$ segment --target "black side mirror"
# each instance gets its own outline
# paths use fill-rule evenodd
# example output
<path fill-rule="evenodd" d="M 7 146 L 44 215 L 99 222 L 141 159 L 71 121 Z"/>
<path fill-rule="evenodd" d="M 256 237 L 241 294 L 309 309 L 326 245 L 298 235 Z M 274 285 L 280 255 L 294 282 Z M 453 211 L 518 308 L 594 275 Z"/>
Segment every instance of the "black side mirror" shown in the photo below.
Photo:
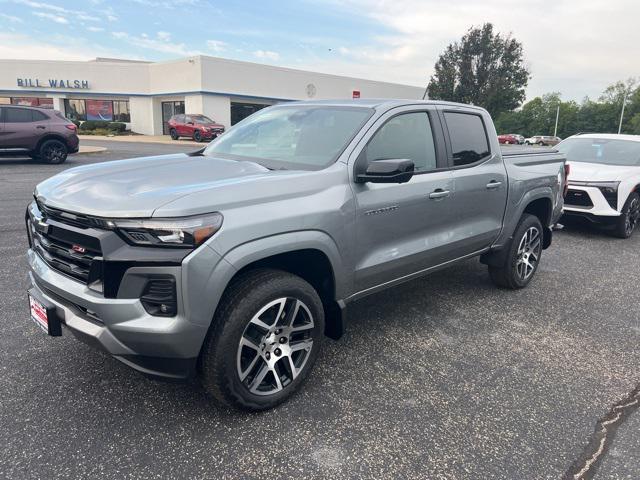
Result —
<path fill-rule="evenodd" d="M 356 183 L 363 183 L 370 182 L 373 183 L 407 183 L 412 177 L 415 170 L 414 161 L 407 159 L 386 159 L 373 161 L 369 163 L 365 173 L 356 175 Z"/>

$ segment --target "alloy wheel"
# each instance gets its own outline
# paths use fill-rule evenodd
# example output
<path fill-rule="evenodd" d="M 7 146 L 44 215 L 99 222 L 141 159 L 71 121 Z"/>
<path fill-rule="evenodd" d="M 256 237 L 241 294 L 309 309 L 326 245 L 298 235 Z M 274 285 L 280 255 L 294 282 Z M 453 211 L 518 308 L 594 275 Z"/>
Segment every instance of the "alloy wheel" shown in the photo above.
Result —
<path fill-rule="evenodd" d="M 542 244 L 541 241 L 541 237 L 539 229 L 535 227 L 529 227 L 521 239 L 517 250 L 516 273 L 521 280 L 527 280 L 534 272 L 537 266 L 540 256 Z"/>
<path fill-rule="evenodd" d="M 42 155 L 44 159 L 48 162 L 53 163 L 59 163 L 63 159 L 64 155 L 64 148 L 61 144 L 57 143 L 52 143 L 54 144 L 47 145 L 44 150 Z"/>
<path fill-rule="evenodd" d="M 637 224 L 640 217 L 640 202 L 637 198 L 633 198 L 629 205 L 627 213 L 625 219 L 625 233 L 629 236 L 632 234 Z"/>
<path fill-rule="evenodd" d="M 314 320 L 307 305 L 297 298 L 283 297 L 270 302 L 259 310 L 249 322 L 243 333 L 239 343 L 237 354 L 237 373 L 240 381 L 253 395 L 272 395 L 281 391 L 293 382 L 304 369 L 313 347 Z"/>

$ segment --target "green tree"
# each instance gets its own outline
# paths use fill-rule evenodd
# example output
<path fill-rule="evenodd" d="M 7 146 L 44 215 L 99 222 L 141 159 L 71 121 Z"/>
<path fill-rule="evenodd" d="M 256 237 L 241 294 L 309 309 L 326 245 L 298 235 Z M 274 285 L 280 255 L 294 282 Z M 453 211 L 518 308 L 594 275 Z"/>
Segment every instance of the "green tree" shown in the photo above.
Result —
<path fill-rule="evenodd" d="M 514 109 L 521 105 L 525 98 L 525 91 L 530 75 L 524 64 L 522 44 L 509 35 L 505 37 L 495 32 L 492 23 L 486 23 L 480 28 L 471 28 L 460 41 L 449 45 L 441 55 L 435 65 L 435 71 L 429 82 L 427 89 L 430 98 L 468 103 L 484 107 L 494 116 Z"/>

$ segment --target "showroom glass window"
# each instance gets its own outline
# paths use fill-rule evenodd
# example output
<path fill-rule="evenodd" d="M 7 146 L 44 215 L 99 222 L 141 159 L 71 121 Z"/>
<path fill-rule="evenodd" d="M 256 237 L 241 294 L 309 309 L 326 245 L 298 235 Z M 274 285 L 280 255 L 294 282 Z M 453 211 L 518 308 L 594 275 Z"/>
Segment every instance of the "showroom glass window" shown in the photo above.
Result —
<path fill-rule="evenodd" d="M 120 122 L 129 122 L 131 121 L 129 105 L 129 101 L 113 101 L 113 121 Z"/>
<path fill-rule="evenodd" d="M 485 127 L 482 119 L 479 115 L 463 113 L 445 112 L 444 115 L 450 137 L 453 155 L 454 166 L 463 166 L 475 163 L 490 155 L 490 150 Z"/>
<path fill-rule="evenodd" d="M 97 121 L 113 121 L 113 102 L 110 100 L 85 100 L 86 112 L 86 119 L 90 121 L 94 120 Z"/>
<path fill-rule="evenodd" d="M 85 104 L 84 100 L 68 99 L 64 99 L 65 112 L 65 116 L 71 120 L 76 121 L 83 121 L 87 120 L 86 113 Z"/>
<path fill-rule="evenodd" d="M 65 116 L 74 121 L 79 121 L 94 120 L 105 121 L 130 122 L 131 120 L 129 104 L 129 100 L 113 100 L 75 99 L 65 99 L 64 103 L 65 107 Z"/>
<path fill-rule="evenodd" d="M 44 108 L 53 108 L 53 98 L 24 97 L 11 97 L 11 104 L 15 105 L 24 106 L 28 106 Z"/>

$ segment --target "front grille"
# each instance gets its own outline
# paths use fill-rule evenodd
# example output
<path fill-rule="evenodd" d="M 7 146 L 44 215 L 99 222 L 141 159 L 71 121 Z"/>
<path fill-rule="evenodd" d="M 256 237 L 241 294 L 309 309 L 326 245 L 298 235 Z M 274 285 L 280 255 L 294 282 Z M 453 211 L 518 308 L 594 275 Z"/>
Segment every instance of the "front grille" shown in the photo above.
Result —
<path fill-rule="evenodd" d="M 63 228 L 55 224 L 45 223 L 37 219 L 31 218 L 27 221 L 30 236 L 32 249 L 52 268 L 84 283 L 89 284 L 101 279 L 101 261 L 95 261 L 99 256 L 102 261 L 102 255 L 98 239 Z"/>
<path fill-rule="evenodd" d="M 96 228 L 104 227 L 105 221 L 97 218 L 85 215 L 72 213 L 61 210 L 48 207 L 38 202 L 38 208 L 45 218 L 50 218 L 59 222 L 81 228 L 85 229 L 90 228 Z"/>
<path fill-rule="evenodd" d="M 589 195 L 586 191 L 579 190 L 569 189 L 565 198 L 564 203 L 569 206 L 589 207 L 593 207 L 593 204 Z"/>
<path fill-rule="evenodd" d="M 33 249 L 43 258 L 43 260 L 53 268 L 85 283 L 89 283 L 90 276 L 92 265 L 94 258 L 100 256 L 100 251 L 92 249 L 83 245 L 71 242 L 55 236 L 54 232 L 44 233 L 37 230 L 30 224 L 33 245 Z M 84 248 L 84 252 L 77 251 Z M 56 231 L 50 227 L 49 230 Z"/>

